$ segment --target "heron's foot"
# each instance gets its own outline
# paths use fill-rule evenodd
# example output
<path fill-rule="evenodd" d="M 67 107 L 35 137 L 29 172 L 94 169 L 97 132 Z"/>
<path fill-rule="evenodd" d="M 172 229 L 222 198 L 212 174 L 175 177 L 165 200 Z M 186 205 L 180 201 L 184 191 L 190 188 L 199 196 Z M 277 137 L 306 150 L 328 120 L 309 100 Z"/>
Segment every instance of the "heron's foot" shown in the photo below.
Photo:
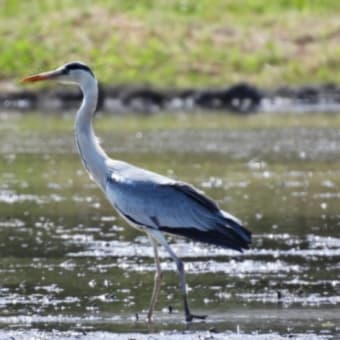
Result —
<path fill-rule="evenodd" d="M 207 315 L 197 315 L 189 313 L 188 312 L 185 316 L 185 318 L 186 322 L 190 322 L 194 319 L 205 320 L 207 317 Z"/>

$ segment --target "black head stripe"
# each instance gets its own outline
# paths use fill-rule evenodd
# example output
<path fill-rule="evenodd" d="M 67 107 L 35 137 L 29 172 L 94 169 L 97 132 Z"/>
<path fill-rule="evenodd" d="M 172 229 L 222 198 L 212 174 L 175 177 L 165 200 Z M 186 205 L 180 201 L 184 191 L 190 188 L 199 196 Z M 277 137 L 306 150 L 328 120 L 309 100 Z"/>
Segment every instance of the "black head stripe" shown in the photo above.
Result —
<path fill-rule="evenodd" d="M 84 70 L 88 72 L 95 78 L 95 77 L 91 69 L 86 65 L 82 63 L 78 62 L 73 62 L 66 65 L 65 64 L 64 72 L 67 73 L 72 70 Z"/>

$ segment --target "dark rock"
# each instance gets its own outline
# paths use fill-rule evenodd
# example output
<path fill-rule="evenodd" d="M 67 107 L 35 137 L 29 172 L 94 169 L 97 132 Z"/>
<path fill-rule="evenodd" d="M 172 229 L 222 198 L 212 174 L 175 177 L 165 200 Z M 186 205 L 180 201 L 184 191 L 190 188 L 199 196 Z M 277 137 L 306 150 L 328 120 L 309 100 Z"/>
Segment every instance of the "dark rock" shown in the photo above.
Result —
<path fill-rule="evenodd" d="M 283 86 L 285 87 L 280 87 L 275 90 L 271 93 L 270 97 L 274 98 L 278 97 L 289 98 L 296 98 L 297 93 L 297 89 L 293 87 L 289 87 Z"/>
<path fill-rule="evenodd" d="M 195 103 L 199 106 L 203 108 L 210 109 L 223 109 L 230 110 L 238 112 L 248 112 L 256 110 L 260 104 L 261 100 L 263 97 L 263 93 L 255 87 L 245 83 L 241 83 L 225 89 L 219 90 L 203 90 L 198 92 L 195 96 Z"/>
<path fill-rule="evenodd" d="M 270 96 L 272 98 L 277 98 L 277 97 L 289 99 L 298 104 L 320 105 L 326 102 L 329 103 L 340 103 L 340 88 L 336 84 L 328 83 L 330 84 L 318 85 L 306 85 L 298 87 L 281 87 L 273 91 Z"/>
<path fill-rule="evenodd" d="M 138 88 L 127 90 L 122 93 L 121 98 L 122 104 L 128 107 L 133 110 L 143 112 L 153 112 L 161 109 L 164 107 L 166 100 L 166 96 L 162 92 L 155 90 L 151 88 L 147 88 L 140 87 L 142 88 Z"/>
<path fill-rule="evenodd" d="M 304 86 L 297 90 L 296 97 L 297 99 L 309 104 L 315 104 L 319 102 L 320 90 L 318 87 L 314 86 Z"/>
<path fill-rule="evenodd" d="M 53 92 L 49 91 L 48 90 L 48 95 L 59 101 L 61 105 L 61 109 L 72 109 L 78 105 L 82 98 L 82 95 L 80 89 L 76 87 L 74 87 L 68 86 L 70 87 L 63 88 L 59 88 Z"/>
<path fill-rule="evenodd" d="M 335 84 L 329 83 L 328 84 L 324 84 L 322 87 L 322 92 L 323 98 L 325 98 L 327 100 L 333 101 L 336 103 L 340 103 L 340 87 Z"/>
<path fill-rule="evenodd" d="M 227 104 L 223 101 L 225 92 L 224 90 L 217 90 L 219 89 L 213 90 L 209 89 L 207 90 L 203 90 L 199 91 L 195 94 L 194 99 L 196 105 L 202 108 L 209 109 L 220 109 Z"/>
<path fill-rule="evenodd" d="M 0 94 L 0 106 L 4 107 L 8 109 L 22 109 L 33 110 L 37 108 L 38 101 L 38 97 L 37 93 L 29 91 L 21 91 L 23 92 L 15 93 L 6 93 Z"/>
<path fill-rule="evenodd" d="M 174 111 L 178 110 L 191 111 L 197 109 L 231 111 L 245 113 L 252 112 L 262 109 L 268 112 L 287 110 L 291 112 L 298 111 L 338 111 L 340 103 L 340 87 L 332 83 L 321 85 L 309 85 L 297 87 L 284 86 L 266 92 L 246 83 L 241 83 L 226 88 L 204 89 L 175 89 L 159 90 L 148 87 L 122 85 L 112 86 L 103 86 L 99 83 L 99 98 L 97 110 L 103 110 L 114 113 L 131 111 L 132 112 L 150 113 L 165 110 Z M 48 111 L 75 110 L 79 105 L 82 96 L 80 90 L 76 87 L 67 87 L 69 88 L 45 89 L 38 92 L 25 91 L 13 93 L 0 93 L 0 108 L 18 110 L 44 110 Z"/>
<path fill-rule="evenodd" d="M 79 106 L 82 99 L 82 93 L 78 87 L 69 87 L 65 88 L 61 88 L 53 91 L 47 90 L 46 96 L 56 97 L 55 98 L 60 101 L 62 109 L 72 109 Z M 105 96 L 105 92 L 104 88 L 101 83 L 98 83 L 98 91 L 99 89 L 98 98 L 97 111 L 102 110 L 104 104 Z"/>

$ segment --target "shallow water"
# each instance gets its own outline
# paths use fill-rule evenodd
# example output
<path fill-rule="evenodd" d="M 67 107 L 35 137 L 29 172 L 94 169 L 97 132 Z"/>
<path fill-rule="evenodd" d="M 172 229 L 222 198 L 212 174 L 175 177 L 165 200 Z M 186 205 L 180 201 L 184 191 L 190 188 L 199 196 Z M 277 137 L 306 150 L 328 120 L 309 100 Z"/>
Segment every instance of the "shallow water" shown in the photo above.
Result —
<path fill-rule="evenodd" d="M 205 115 L 202 127 L 182 129 L 180 120 L 176 128 L 138 128 L 138 117 L 135 129 L 97 129 L 105 148 L 110 155 L 191 183 L 216 200 L 222 208 L 241 218 L 253 233 L 253 247 L 243 254 L 174 237 L 168 237 L 174 250 L 185 262 L 191 307 L 194 312 L 210 315 L 206 321 L 185 325 L 175 266 L 161 248 L 160 253 L 165 274 L 154 322 L 151 326 L 144 321 L 153 285 L 154 269 L 152 253 L 147 237 L 125 224 L 110 207 L 101 193 L 85 174 L 75 150 L 70 129 L 65 127 L 72 124 L 72 116 L 63 117 L 64 124 L 53 126 L 56 117 L 35 115 L 33 121 L 24 116 L 3 114 L 1 118 L 0 139 L 0 339 L 12 336 L 19 339 L 27 337 L 90 338 L 117 339 L 157 337 L 165 339 L 186 338 L 275 339 L 297 335 L 302 339 L 327 339 L 340 333 L 340 158 L 340 129 L 331 124 L 321 127 L 308 128 L 303 125 L 272 127 L 270 123 L 260 128 L 247 127 L 246 118 L 239 117 L 239 129 L 203 128 L 205 118 L 209 124 L 215 116 Z M 108 125 L 117 123 L 113 118 L 101 117 Z M 323 120 L 333 119 L 325 114 Z"/>

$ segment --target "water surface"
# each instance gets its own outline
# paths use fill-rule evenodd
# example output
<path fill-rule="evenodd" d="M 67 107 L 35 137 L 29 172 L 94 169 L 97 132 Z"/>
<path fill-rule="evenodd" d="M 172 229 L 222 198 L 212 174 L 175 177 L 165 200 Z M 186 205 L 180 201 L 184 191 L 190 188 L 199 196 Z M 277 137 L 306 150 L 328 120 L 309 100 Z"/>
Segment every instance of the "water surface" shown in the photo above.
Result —
<path fill-rule="evenodd" d="M 305 116 L 273 116 L 261 114 L 250 118 L 209 114 L 194 116 L 164 114 L 156 117 L 154 126 L 151 117 L 128 117 L 125 124 L 123 118 L 98 117 L 97 131 L 103 141 L 104 147 L 111 156 L 191 183 L 216 200 L 222 208 L 241 218 L 253 233 L 253 247 L 243 254 L 170 236 L 169 240 L 174 250 L 185 262 L 191 307 L 194 312 L 210 315 L 206 321 L 185 325 L 175 266 L 161 248 L 160 254 L 165 275 L 153 325 L 144 322 L 153 284 L 154 268 L 152 253 L 147 237 L 130 227 L 118 217 L 83 169 L 74 146 L 72 133 L 73 115 L 62 116 L 6 114 L 2 113 L 0 123 L 0 338 L 12 337 L 81 337 L 110 339 L 153 336 L 172 339 L 180 336 L 188 339 L 209 336 L 213 339 L 228 337 L 232 339 L 274 339 L 298 335 L 302 339 L 325 339 L 340 333 L 340 236 L 340 132 L 338 119 L 331 115 Z M 316 126 L 309 119 L 321 122 Z"/>

